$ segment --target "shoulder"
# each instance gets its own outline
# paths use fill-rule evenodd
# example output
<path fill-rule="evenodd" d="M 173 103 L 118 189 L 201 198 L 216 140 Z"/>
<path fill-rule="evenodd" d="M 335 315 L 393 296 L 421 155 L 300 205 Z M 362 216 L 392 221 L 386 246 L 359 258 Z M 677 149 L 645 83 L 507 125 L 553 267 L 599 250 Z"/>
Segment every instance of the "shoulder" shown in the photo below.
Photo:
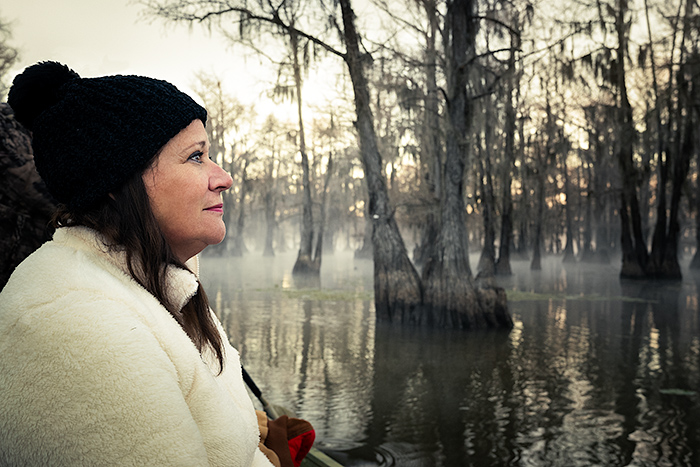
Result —
<path fill-rule="evenodd" d="M 110 270 L 89 254 L 50 241 L 26 259 L 17 269 L 0 294 L 0 335 L 3 341 L 0 348 L 4 348 L 13 356 L 20 352 L 9 352 L 12 346 L 25 349 L 35 355 L 48 351 L 47 347 L 68 349 L 81 352 L 92 352 L 95 348 L 123 344 L 137 334 L 152 333 L 152 329 L 143 319 L 144 314 L 155 312 L 160 305 L 146 290 L 141 292 L 135 281 L 118 271 Z M 142 337 L 132 342 L 146 344 L 150 342 Z"/>
<path fill-rule="evenodd" d="M 39 312 L 65 312 L 98 299 L 110 299 L 121 302 L 133 292 L 136 283 L 120 271 L 110 267 L 93 252 L 78 249 L 60 242 L 50 241 L 42 246 L 19 265 L 0 294 L 0 328 L 5 321 Z"/>
<path fill-rule="evenodd" d="M 88 229 L 77 227 L 58 229 L 52 240 L 44 244 L 21 263 L 15 270 L 2 293 L 8 290 L 15 292 L 24 290 L 38 292 L 43 296 L 59 293 L 78 287 L 83 288 L 88 288 L 98 280 L 115 279 L 127 285 L 130 278 L 116 267 L 110 264 L 107 247 L 101 244 L 96 234 Z M 48 291 L 42 287 L 49 287 Z"/>
<path fill-rule="evenodd" d="M 177 323 L 155 298 L 124 273 L 112 267 L 93 251 L 75 247 L 60 241 L 51 241 L 44 245 L 20 265 L 0 295 L 0 352 L 4 357 L 0 363 L 0 380 L 18 387 L 30 387 L 33 380 L 59 387 L 65 377 L 76 390 L 84 387 L 86 393 L 116 377 L 113 387 L 118 387 L 116 381 L 128 374 L 151 373 L 179 381 L 186 386 L 191 378 L 185 365 L 176 365 L 172 357 L 179 356 L 179 361 L 196 362 L 199 358 L 196 349 Z M 8 391 L 0 390 L 0 397 L 11 397 Z M 21 396 L 29 399 L 30 393 Z"/>
<path fill-rule="evenodd" d="M 42 339 L 58 340 L 69 339 L 79 340 L 81 346 L 92 342 L 98 346 L 100 339 L 116 337 L 133 328 L 142 329 L 158 336 L 159 343 L 171 336 L 179 344 L 189 342 L 175 321 L 156 299 L 114 263 L 90 235 L 85 232 L 75 231 L 62 233 L 60 228 L 54 239 L 45 244 L 19 265 L 0 294 L 0 335 L 14 341 L 19 340 L 12 336 L 27 332 L 36 338 L 35 345 L 43 346 Z"/>

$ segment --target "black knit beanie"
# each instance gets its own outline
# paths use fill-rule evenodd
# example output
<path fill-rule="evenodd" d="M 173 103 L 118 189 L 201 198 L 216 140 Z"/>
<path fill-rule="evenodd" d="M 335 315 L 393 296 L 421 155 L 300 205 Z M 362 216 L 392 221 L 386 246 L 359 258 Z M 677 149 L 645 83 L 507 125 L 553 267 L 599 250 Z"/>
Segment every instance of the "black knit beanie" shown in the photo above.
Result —
<path fill-rule="evenodd" d="M 170 83 L 146 77 L 118 75 L 93 78 L 82 78 L 66 66 L 56 62 L 41 62 L 27 68 L 14 79 L 7 99 L 17 120 L 32 132 L 32 143 L 36 167 L 51 194 L 74 211 L 83 211 L 95 205 L 111 192 L 123 185 L 131 176 L 144 170 L 159 150 L 172 138 L 197 118 L 206 124 L 206 110 Z"/>

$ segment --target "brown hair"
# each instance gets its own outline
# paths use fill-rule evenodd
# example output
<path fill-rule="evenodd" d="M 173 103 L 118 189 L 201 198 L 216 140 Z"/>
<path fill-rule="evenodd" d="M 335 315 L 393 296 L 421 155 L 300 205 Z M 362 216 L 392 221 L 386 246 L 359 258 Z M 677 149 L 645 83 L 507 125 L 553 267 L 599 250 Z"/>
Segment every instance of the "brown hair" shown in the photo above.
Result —
<path fill-rule="evenodd" d="M 176 258 L 165 238 L 153 214 L 146 189 L 142 179 L 142 171 L 138 171 L 121 187 L 113 192 L 99 205 L 86 211 L 73 212 L 63 205 L 58 208 L 52 220 L 54 228 L 80 225 L 94 229 L 104 236 L 109 247 L 125 248 L 128 268 L 131 276 L 163 305 L 180 325 L 201 353 L 208 345 L 215 353 L 220 365 L 219 372 L 223 371 L 223 342 L 211 314 L 208 299 L 200 282 L 197 292 L 182 310 L 175 309 L 166 296 L 166 268 L 170 265 L 187 270 L 186 266 Z"/>

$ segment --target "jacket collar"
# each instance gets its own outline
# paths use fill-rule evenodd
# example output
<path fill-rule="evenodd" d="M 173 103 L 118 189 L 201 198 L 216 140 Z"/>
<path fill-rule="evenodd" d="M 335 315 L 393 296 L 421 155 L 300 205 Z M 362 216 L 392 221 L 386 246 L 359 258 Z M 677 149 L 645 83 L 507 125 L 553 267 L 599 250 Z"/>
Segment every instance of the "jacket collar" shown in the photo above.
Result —
<path fill-rule="evenodd" d="M 53 241 L 87 253 L 91 253 L 97 256 L 99 262 L 103 262 L 109 268 L 116 269 L 127 276 L 131 280 L 133 280 L 129 271 L 126 259 L 126 254 L 123 249 L 110 246 L 102 235 L 92 229 L 81 226 L 63 227 L 56 230 L 53 237 Z M 186 262 L 187 270 L 176 267 L 168 264 L 166 271 L 166 293 L 170 302 L 179 312 L 191 298 L 197 293 L 199 285 L 198 279 L 199 271 L 199 261 L 197 255 Z"/>

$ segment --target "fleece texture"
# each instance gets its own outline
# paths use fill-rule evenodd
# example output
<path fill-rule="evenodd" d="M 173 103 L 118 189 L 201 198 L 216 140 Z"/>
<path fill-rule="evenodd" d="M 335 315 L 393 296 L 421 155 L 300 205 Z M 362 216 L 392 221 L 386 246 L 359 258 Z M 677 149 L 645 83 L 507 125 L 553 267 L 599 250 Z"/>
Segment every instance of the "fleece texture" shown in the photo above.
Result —
<path fill-rule="evenodd" d="M 127 274 L 124 253 L 108 249 L 94 231 L 81 227 L 59 228 L 52 239 L 19 265 L 0 295 L 0 466 L 271 466 L 258 447 L 260 436 L 255 411 L 242 379 L 239 355 L 230 345 L 217 321 L 225 346 L 226 363 L 221 375 L 212 352 L 202 355 L 164 307 Z M 172 267 L 168 272 L 168 295 L 182 307 L 197 291 L 196 261 L 187 264 L 195 273 Z"/>

